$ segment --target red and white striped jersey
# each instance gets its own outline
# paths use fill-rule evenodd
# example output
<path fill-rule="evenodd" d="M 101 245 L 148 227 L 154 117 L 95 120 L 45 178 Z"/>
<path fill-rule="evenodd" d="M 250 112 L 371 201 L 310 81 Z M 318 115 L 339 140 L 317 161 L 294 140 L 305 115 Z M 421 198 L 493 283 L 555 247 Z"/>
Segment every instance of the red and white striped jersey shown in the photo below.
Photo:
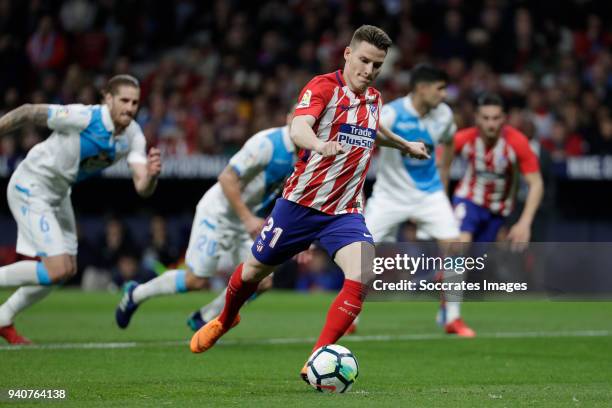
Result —
<path fill-rule="evenodd" d="M 379 114 L 383 103 L 380 94 L 376 89 L 369 87 L 363 94 L 356 94 L 345 84 L 341 70 L 335 72 L 315 77 L 305 86 L 300 95 L 295 115 L 310 115 L 316 118 L 313 129 L 318 138 L 325 142 L 335 140 L 341 143 L 345 152 L 337 155 L 324 158 L 318 153 L 301 149 L 298 154 L 299 159 L 292 174 L 285 185 L 283 198 L 328 214 L 361 213 L 363 209 L 362 190 L 371 159 L 379 123 Z"/>
<path fill-rule="evenodd" d="M 538 172 L 539 166 L 538 159 L 531 149 L 527 138 L 519 130 L 507 125 L 502 128 L 500 137 L 495 145 L 488 148 L 480 135 L 477 127 L 468 128 L 457 132 L 454 138 L 454 146 L 455 154 L 461 155 L 468 163 L 466 172 L 460 181 L 455 191 L 455 197 L 467 199 L 487 209 L 493 213 L 506 216 L 511 213 L 514 203 L 519 180 L 519 172 L 523 174 Z"/>

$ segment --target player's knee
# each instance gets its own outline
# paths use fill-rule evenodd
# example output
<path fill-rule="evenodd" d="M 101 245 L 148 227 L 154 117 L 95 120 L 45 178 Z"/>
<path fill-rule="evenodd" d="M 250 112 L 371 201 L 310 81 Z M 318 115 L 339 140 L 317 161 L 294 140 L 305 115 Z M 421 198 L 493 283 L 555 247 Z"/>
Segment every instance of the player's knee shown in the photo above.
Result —
<path fill-rule="evenodd" d="M 272 273 L 275 267 L 273 266 L 263 264 L 251 256 L 243 265 L 242 277 L 243 281 L 248 282 L 259 282 L 271 273 Z"/>

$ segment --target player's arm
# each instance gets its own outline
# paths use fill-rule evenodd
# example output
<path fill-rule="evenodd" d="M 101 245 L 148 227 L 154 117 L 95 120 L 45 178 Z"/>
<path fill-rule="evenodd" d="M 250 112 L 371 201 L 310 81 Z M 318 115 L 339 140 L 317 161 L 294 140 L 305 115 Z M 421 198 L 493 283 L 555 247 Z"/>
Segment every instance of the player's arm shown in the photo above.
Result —
<path fill-rule="evenodd" d="M 252 238 L 256 237 L 264 226 L 265 220 L 254 215 L 242 199 L 240 177 L 231 165 L 227 165 L 218 177 L 218 180 L 223 192 L 232 208 L 243 224 L 246 230 Z"/>
<path fill-rule="evenodd" d="M 528 186 L 528 193 L 522 213 L 517 223 L 513 225 L 508 234 L 508 239 L 514 244 L 530 242 L 531 226 L 537 210 L 542 199 L 544 190 L 542 177 L 540 171 L 535 172 L 524 174 L 525 180 Z"/>
<path fill-rule="evenodd" d="M 136 162 L 130 162 L 128 157 L 128 162 L 132 172 L 132 177 L 135 189 L 138 194 L 143 197 L 148 197 L 152 195 L 156 188 L 159 174 L 161 173 L 161 159 L 160 150 L 154 147 L 149 150 L 146 159 L 146 163 Z"/>
<path fill-rule="evenodd" d="M 439 170 L 440 177 L 444 187 L 444 191 L 448 191 L 449 182 L 450 178 L 450 170 L 452 162 L 454 158 L 454 146 L 452 141 L 442 144 L 442 153 L 440 161 L 438 166 Z"/>
<path fill-rule="evenodd" d="M 377 144 L 384 146 L 395 148 L 412 157 L 420 159 L 426 159 L 430 158 L 424 143 L 420 142 L 409 142 L 394 133 L 381 122 L 379 125 L 379 131 L 376 140 Z"/>
<path fill-rule="evenodd" d="M 30 124 L 38 126 L 47 126 L 47 121 L 49 105 L 45 104 L 24 104 L 17 108 L 8 112 L 0 118 L 0 136 L 13 131 L 25 125 Z"/>
<path fill-rule="evenodd" d="M 448 107 L 448 123 L 440 138 L 441 152 L 440 160 L 438 161 L 437 165 L 440 177 L 444 187 L 444 191 L 448 192 L 450 177 L 450 169 L 455 153 L 455 134 L 457 131 L 457 127 L 454 121 L 452 111 Z"/>
<path fill-rule="evenodd" d="M 291 124 L 290 131 L 290 136 L 292 140 L 299 148 L 316 152 L 324 157 L 331 156 L 341 153 L 345 153 L 340 143 L 336 141 L 332 141 L 324 142 L 318 139 L 313 129 L 316 119 L 314 116 L 308 115 L 300 115 L 294 117 Z"/>

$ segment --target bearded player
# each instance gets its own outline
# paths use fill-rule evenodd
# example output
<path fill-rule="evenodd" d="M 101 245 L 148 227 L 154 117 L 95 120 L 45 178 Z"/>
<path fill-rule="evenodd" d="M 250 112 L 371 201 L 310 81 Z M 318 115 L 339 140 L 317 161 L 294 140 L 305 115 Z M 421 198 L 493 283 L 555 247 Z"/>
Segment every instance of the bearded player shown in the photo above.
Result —
<path fill-rule="evenodd" d="M 15 330 L 12 322 L 18 313 L 45 297 L 52 288 L 65 281 L 76 273 L 77 236 L 75 219 L 70 196 L 74 184 L 98 173 L 122 158 L 127 158 L 135 188 L 139 196 L 148 197 L 154 192 L 161 169 L 160 151 L 153 148 L 146 154 L 146 142 L 140 127 L 133 119 L 139 106 L 140 88 L 138 81 L 129 75 L 118 75 L 110 79 L 103 94 L 104 104 L 87 106 L 78 104 L 68 105 L 26 104 L 0 117 L 0 135 L 27 125 L 45 126 L 54 131 L 47 139 L 33 147 L 12 175 L 7 188 L 7 200 L 18 227 L 17 252 L 30 257 L 39 257 L 41 261 L 25 260 L 0 268 L 0 287 L 21 287 L 0 306 L 0 335 L 13 344 L 26 344 L 30 341 Z"/>
<path fill-rule="evenodd" d="M 520 218 L 510 229 L 507 238 L 516 249 L 530 241 L 532 223 L 543 195 L 543 183 L 537 158 L 530 146 L 527 137 L 518 130 L 505 124 L 506 117 L 504 113 L 503 101 L 498 95 L 487 93 L 478 98 L 476 110 L 476 126 L 459 131 L 455 136 L 451 154 L 447 155 L 446 168 L 450 168 L 453 155 L 460 155 L 467 163 L 467 169 L 455 190 L 453 200 L 456 216 L 460 223 L 461 242 L 494 242 L 507 217 L 513 211 L 520 174 L 521 173 L 528 187 L 528 194 Z"/>

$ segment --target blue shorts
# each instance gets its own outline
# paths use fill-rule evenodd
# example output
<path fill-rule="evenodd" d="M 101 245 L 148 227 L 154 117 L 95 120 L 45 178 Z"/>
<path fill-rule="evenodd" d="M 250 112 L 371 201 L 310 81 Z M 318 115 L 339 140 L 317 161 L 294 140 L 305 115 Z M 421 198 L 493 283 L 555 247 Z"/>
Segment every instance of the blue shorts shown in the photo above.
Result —
<path fill-rule="evenodd" d="M 495 242 L 499 231 L 505 222 L 505 217 L 501 215 L 492 213 L 487 209 L 478 205 L 467 199 L 455 197 L 453 199 L 453 206 L 455 210 L 455 214 L 460 223 L 460 232 L 471 232 L 473 242 Z"/>
<path fill-rule="evenodd" d="M 326 250 L 332 259 L 338 250 L 354 242 L 367 242 L 374 244 L 372 236 L 366 226 L 364 218 L 361 214 L 351 214 L 331 215 L 279 198 L 276 202 L 271 214 L 266 220 L 266 224 L 252 246 L 252 254 L 260 262 L 267 265 L 277 265 L 283 263 L 302 251 L 308 248 L 312 242 L 318 240 L 321 247 Z"/>

